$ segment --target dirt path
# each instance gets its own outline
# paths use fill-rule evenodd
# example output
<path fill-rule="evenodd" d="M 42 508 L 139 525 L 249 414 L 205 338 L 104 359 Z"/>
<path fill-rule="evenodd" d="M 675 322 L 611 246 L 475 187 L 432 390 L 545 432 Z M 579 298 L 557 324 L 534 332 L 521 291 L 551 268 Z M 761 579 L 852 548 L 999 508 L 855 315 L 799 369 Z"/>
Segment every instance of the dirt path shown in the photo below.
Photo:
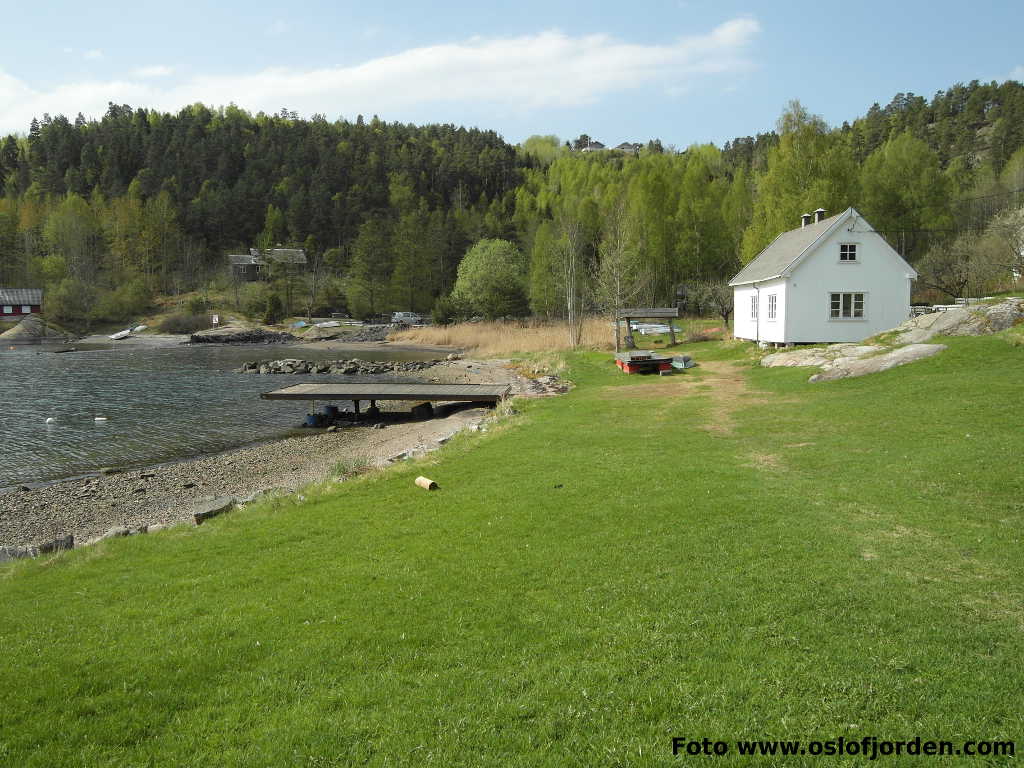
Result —
<path fill-rule="evenodd" d="M 711 400 L 709 420 L 702 428 L 715 434 L 727 436 L 734 432 L 735 426 L 733 415 L 736 411 L 749 406 L 768 402 L 773 396 L 769 393 L 750 389 L 742 367 L 732 363 L 720 361 L 700 363 L 701 376 L 683 375 L 674 375 L 654 383 L 640 383 L 633 385 L 607 387 L 607 396 L 613 398 L 647 398 L 656 399 L 698 395 L 707 395 Z"/>

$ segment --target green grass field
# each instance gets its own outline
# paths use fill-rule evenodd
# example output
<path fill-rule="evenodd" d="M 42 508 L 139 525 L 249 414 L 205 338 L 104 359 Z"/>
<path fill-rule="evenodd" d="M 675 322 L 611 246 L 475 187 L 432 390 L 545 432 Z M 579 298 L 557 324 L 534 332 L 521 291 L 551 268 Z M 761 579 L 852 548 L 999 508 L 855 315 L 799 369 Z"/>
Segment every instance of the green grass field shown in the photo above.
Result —
<path fill-rule="evenodd" d="M 1021 471 L 1024 351 L 997 337 L 947 340 L 951 348 L 935 358 L 873 376 L 811 386 L 808 370 L 755 368 L 737 343 L 685 346 L 703 367 L 670 378 L 624 376 L 599 353 L 568 358 L 576 389 L 564 397 L 518 402 L 519 411 L 485 433 L 459 437 L 434 457 L 291 498 L 273 500 L 195 528 L 109 541 L 89 549 L 0 568 L 0 764 L 16 766 L 424 766 L 864 765 L 855 757 L 758 758 L 672 756 L 671 737 L 702 738 L 1013 740 L 1024 749 L 1024 475 Z M 1004 764 L 999 760 L 919 757 L 927 765 Z M 411 482 L 420 473 L 438 481 L 441 490 L 426 493 Z M 918 764 L 891 756 L 878 764 Z"/>

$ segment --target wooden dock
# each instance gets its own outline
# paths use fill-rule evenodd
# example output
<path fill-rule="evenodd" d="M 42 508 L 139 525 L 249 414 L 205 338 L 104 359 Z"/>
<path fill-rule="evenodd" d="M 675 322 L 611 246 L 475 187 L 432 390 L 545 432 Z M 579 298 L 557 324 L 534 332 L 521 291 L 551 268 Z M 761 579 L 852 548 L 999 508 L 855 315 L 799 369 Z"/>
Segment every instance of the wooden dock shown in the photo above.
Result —
<path fill-rule="evenodd" d="M 324 384 L 304 383 L 261 394 L 261 398 L 271 400 L 347 400 L 355 402 L 392 400 L 426 402 L 483 402 L 496 403 L 508 396 L 511 390 L 510 384 L 410 384 L 378 383 L 362 384 L 328 383 Z"/>

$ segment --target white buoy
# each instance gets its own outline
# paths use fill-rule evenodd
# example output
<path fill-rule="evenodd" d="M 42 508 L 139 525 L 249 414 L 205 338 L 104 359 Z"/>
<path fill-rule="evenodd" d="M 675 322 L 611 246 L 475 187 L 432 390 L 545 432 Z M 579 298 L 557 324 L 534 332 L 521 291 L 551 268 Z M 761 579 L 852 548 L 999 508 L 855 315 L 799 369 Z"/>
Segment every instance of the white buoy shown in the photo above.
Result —
<path fill-rule="evenodd" d="M 48 417 L 45 421 L 46 424 L 52 424 L 56 423 L 56 419 L 52 417 Z"/>
<path fill-rule="evenodd" d="M 93 418 L 95 422 L 103 422 L 107 421 L 107 417 L 101 416 L 97 416 Z"/>

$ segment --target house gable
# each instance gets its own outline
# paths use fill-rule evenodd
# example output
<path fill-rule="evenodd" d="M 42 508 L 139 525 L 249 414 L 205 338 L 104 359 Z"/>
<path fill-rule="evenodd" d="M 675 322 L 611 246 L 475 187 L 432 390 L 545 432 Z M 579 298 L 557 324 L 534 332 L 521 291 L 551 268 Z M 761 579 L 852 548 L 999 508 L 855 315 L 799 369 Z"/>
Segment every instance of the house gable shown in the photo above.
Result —
<path fill-rule="evenodd" d="M 849 208 L 841 214 L 782 234 L 731 281 L 735 299 L 735 333 L 737 337 L 777 343 L 806 343 L 856 341 L 896 326 L 905 320 L 909 311 L 910 286 L 917 273 L 854 208 Z M 760 312 L 752 311 L 756 302 Z"/>
<path fill-rule="evenodd" d="M 814 250 L 817 243 L 845 221 L 854 210 L 850 208 L 842 213 L 814 224 L 781 233 L 728 283 L 733 286 L 757 282 L 783 276 L 808 253 Z"/>

